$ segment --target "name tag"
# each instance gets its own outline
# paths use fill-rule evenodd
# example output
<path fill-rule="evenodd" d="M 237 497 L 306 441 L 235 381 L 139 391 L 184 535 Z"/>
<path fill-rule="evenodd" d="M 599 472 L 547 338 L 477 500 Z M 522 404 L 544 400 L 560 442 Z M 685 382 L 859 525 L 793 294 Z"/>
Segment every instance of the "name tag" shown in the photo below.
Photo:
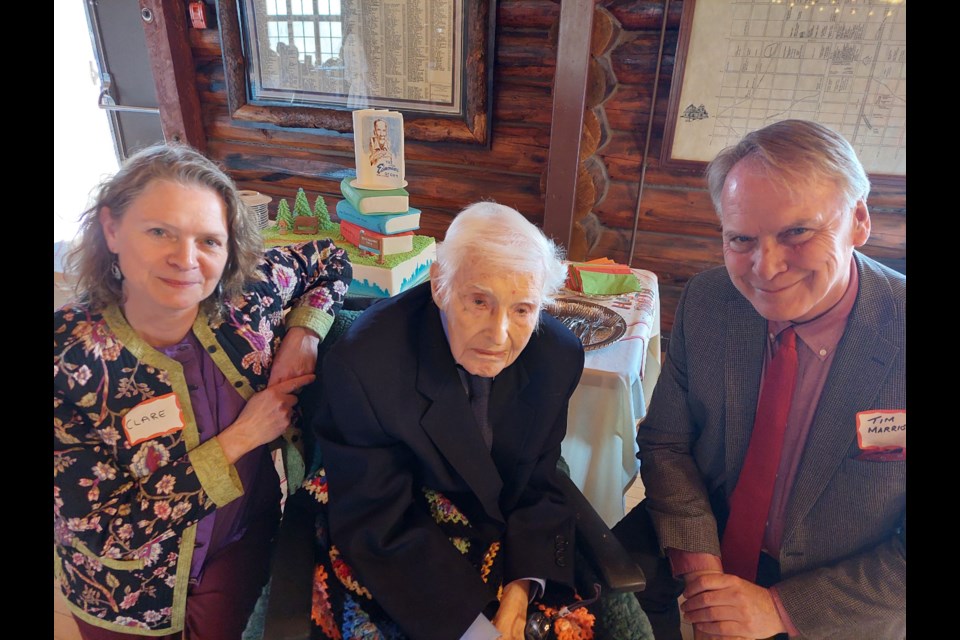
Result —
<path fill-rule="evenodd" d="M 161 436 L 170 434 L 182 429 L 185 424 L 181 407 L 175 393 L 171 393 L 144 401 L 131 409 L 123 418 L 123 426 L 127 440 L 132 445 Z"/>
<path fill-rule="evenodd" d="M 906 449 L 906 410 L 876 410 L 874 411 L 864 411 L 856 414 L 858 443 L 861 450 L 868 451 Z"/>

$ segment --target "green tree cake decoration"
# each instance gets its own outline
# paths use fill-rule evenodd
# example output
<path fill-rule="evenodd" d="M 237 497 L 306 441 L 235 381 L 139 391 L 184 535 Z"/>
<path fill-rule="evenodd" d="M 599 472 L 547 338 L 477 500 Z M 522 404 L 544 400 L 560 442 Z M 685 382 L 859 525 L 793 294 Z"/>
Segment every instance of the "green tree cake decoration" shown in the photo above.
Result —
<path fill-rule="evenodd" d="M 280 222 L 283 222 L 287 230 L 293 229 L 293 217 L 291 213 L 289 205 L 285 198 L 280 200 L 277 210 L 276 220 L 278 229 L 283 230 Z"/>
<path fill-rule="evenodd" d="M 305 216 L 312 217 L 312 213 L 309 204 L 308 200 L 303 188 L 299 188 L 295 200 L 293 215 L 295 217 Z"/>
<path fill-rule="evenodd" d="M 315 200 L 314 215 L 318 220 L 320 229 L 327 231 L 335 230 L 336 226 L 331 220 L 327 206 L 322 195 L 318 195 L 317 199 Z"/>

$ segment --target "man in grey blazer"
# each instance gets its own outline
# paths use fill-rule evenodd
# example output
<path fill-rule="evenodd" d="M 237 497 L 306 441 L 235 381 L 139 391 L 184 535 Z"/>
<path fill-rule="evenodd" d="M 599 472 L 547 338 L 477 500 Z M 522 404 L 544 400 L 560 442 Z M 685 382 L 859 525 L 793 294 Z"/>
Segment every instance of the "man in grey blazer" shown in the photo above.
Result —
<path fill-rule="evenodd" d="M 905 277 L 855 251 L 870 237 L 869 181 L 851 145 L 834 132 L 813 122 L 783 121 L 748 134 L 739 144 L 722 151 L 707 169 L 711 195 L 721 221 L 725 265 L 691 278 L 679 302 L 665 365 L 637 439 L 646 499 L 613 530 L 646 569 L 649 588 L 638 595 L 659 640 L 680 638 L 677 596 L 684 592 L 683 616 L 694 625 L 696 638 L 766 638 L 777 635 L 807 638 L 904 638 L 906 621 L 905 441 Z M 754 424 L 767 424 L 758 413 L 758 398 L 775 379 L 787 378 L 782 442 L 771 448 Z M 787 334 L 797 347 L 790 376 L 773 374 Z M 732 533 L 742 528 L 750 509 L 759 514 L 755 547 Z M 758 460 L 770 469 L 770 483 L 756 482 L 752 470 Z M 766 503 L 742 499 L 763 484 L 770 486 Z M 737 558 L 746 555 L 748 570 L 740 570 Z"/>

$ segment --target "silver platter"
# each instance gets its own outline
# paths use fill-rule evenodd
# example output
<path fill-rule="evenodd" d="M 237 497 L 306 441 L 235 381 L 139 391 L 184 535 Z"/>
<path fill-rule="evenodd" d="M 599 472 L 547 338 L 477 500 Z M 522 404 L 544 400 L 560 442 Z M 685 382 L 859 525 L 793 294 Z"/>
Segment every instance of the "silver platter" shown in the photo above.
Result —
<path fill-rule="evenodd" d="M 599 349 L 614 343 L 626 334 L 626 322 L 619 314 L 612 310 L 597 304 L 585 301 L 572 299 L 558 299 L 552 305 L 548 305 L 545 310 L 555 317 L 576 335 L 581 341 L 585 351 Z"/>

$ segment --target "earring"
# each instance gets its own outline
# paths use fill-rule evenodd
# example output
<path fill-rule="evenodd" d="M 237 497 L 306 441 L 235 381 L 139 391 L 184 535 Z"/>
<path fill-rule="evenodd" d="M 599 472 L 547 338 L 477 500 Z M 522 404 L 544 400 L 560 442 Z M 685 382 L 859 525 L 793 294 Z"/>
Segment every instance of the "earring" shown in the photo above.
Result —
<path fill-rule="evenodd" d="M 223 285 L 222 281 L 219 281 L 215 289 L 215 294 L 214 292 L 215 299 L 219 302 L 223 302 Z"/>
<path fill-rule="evenodd" d="M 110 272 L 114 279 L 118 281 L 123 281 L 123 275 L 120 269 L 118 261 L 115 257 L 110 267 Z"/>

